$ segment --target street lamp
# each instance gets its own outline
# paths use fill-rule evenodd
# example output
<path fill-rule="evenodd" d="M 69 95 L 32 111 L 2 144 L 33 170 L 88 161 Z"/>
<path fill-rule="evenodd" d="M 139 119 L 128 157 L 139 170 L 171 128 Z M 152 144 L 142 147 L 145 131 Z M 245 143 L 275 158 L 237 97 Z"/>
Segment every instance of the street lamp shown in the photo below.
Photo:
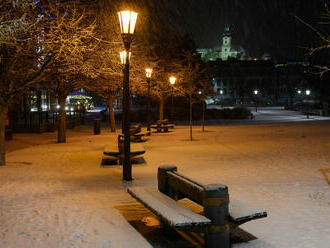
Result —
<path fill-rule="evenodd" d="M 123 41 L 125 49 L 125 53 L 121 53 L 121 61 L 125 66 L 123 71 L 124 75 L 123 86 L 123 113 L 122 117 L 123 125 L 122 132 L 124 135 L 124 145 L 123 174 L 123 180 L 128 181 L 132 181 L 132 171 L 130 157 L 130 121 L 129 117 L 130 113 L 130 102 L 129 79 L 129 70 L 130 48 L 133 38 L 134 31 L 138 13 L 131 11 L 119 11 L 118 14 L 120 24 L 121 34 Z"/>
<path fill-rule="evenodd" d="M 311 105 L 310 107 L 309 104 L 307 101 L 307 107 L 308 105 L 306 113 L 306 118 L 309 119 L 309 109 L 312 109 Z M 305 94 L 306 92 L 306 96 L 310 96 L 311 92 L 310 90 L 306 90 Z"/>
<path fill-rule="evenodd" d="M 173 77 L 173 76 L 169 78 L 170 84 L 172 85 L 171 94 L 172 95 L 171 98 L 172 98 L 171 101 L 171 111 L 170 115 L 171 121 L 175 122 L 174 121 L 173 117 L 174 103 L 174 86 L 176 81 L 176 77 Z"/>
<path fill-rule="evenodd" d="M 258 105 L 257 100 L 257 96 L 259 92 L 258 90 L 254 90 L 255 100 L 256 107 L 255 105 L 256 109 L 256 113 L 257 111 L 257 107 Z"/>
<path fill-rule="evenodd" d="M 150 95 L 150 81 L 152 74 L 152 69 L 150 68 L 146 68 L 145 71 L 146 71 L 146 75 L 148 87 L 148 95 L 147 112 L 147 131 L 150 132 L 151 128 L 150 130 L 151 113 L 150 104 L 151 106 Z"/>
<path fill-rule="evenodd" d="M 126 50 L 122 51 L 120 53 L 121 64 L 125 65 L 126 64 L 127 54 Z M 128 60 L 130 60 L 131 54 L 131 52 L 129 52 L 128 55 Z"/>
<path fill-rule="evenodd" d="M 224 94 L 224 90 L 222 89 L 221 88 L 219 92 L 220 94 L 220 107 L 223 107 L 224 102 L 223 104 L 224 97 L 223 94 Z"/>

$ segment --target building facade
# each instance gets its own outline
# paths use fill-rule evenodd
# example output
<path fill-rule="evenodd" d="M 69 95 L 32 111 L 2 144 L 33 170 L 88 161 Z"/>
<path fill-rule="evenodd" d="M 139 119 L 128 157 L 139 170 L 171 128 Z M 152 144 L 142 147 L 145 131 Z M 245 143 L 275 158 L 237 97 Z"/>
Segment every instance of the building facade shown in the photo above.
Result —
<path fill-rule="evenodd" d="M 229 59 L 239 59 L 241 60 L 248 59 L 245 50 L 240 46 L 236 46 L 232 44 L 232 38 L 230 28 L 228 25 L 224 28 L 223 35 L 222 33 L 221 45 L 212 49 L 213 48 L 201 48 L 197 49 L 197 54 L 198 52 L 201 56 L 202 60 L 205 62 L 211 61 L 215 61 L 220 59 L 223 61 L 225 61 Z"/>

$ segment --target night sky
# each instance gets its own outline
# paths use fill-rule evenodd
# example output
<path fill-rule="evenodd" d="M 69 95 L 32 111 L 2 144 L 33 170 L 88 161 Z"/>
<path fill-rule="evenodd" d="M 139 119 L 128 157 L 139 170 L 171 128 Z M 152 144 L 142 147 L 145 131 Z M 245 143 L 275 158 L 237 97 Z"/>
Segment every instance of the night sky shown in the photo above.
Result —
<path fill-rule="evenodd" d="M 295 19 L 292 15 L 297 15 L 309 23 L 317 25 L 320 20 L 320 16 L 325 9 L 324 4 L 329 0 L 170 0 L 177 8 L 180 17 L 177 21 L 184 31 L 192 34 L 196 42 L 198 47 L 212 48 L 220 45 L 223 29 L 225 24 L 229 24 L 232 30 L 233 44 L 242 46 L 252 56 L 261 56 L 265 53 L 270 53 L 278 62 L 282 61 L 302 59 L 307 50 L 303 47 L 309 47 L 318 40 L 315 34 L 302 24 Z"/>

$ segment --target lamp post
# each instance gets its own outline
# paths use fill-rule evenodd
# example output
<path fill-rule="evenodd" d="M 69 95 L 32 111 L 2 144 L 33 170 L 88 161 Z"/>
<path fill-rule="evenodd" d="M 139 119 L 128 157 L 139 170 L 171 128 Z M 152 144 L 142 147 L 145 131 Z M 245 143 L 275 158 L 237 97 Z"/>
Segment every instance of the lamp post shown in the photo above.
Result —
<path fill-rule="evenodd" d="M 130 102 L 129 79 L 129 70 L 130 48 L 133 38 L 134 31 L 137 18 L 137 13 L 132 11 L 119 11 L 118 14 L 123 42 L 126 51 L 121 53 L 121 61 L 125 66 L 123 71 L 124 75 L 123 86 L 123 97 L 122 128 L 122 132 L 124 135 L 124 144 L 123 175 L 123 180 L 128 181 L 132 181 L 132 171 L 130 157 L 130 121 L 129 117 L 130 111 Z"/>
<path fill-rule="evenodd" d="M 151 88 L 150 90 L 150 81 L 152 74 L 152 69 L 150 68 L 146 68 L 145 71 L 146 71 L 146 75 L 148 87 L 148 97 L 147 102 L 148 100 L 147 107 L 147 131 L 150 132 L 151 128 L 150 130 L 151 113 L 151 108 L 150 104 L 151 106 L 150 92 Z"/>
<path fill-rule="evenodd" d="M 220 107 L 222 108 L 223 107 L 223 103 L 224 97 L 223 99 L 224 90 L 221 89 L 219 92 L 221 96 L 220 99 Z"/>
<path fill-rule="evenodd" d="M 176 81 L 176 77 L 173 77 L 173 76 L 169 78 L 170 83 L 172 87 L 171 92 L 171 111 L 170 115 L 171 121 L 175 122 L 174 121 L 173 113 L 174 109 L 174 86 Z"/>
<path fill-rule="evenodd" d="M 257 111 L 258 104 L 257 100 L 257 96 L 259 92 L 258 90 L 254 90 L 255 100 L 256 107 L 255 105 L 256 113 Z"/>
<path fill-rule="evenodd" d="M 309 119 L 309 111 L 313 108 L 309 107 L 309 104 L 307 100 L 307 107 L 308 105 L 306 113 L 306 118 Z M 309 97 L 311 93 L 311 91 L 310 90 L 306 90 L 306 92 L 305 92 L 307 97 Z"/>

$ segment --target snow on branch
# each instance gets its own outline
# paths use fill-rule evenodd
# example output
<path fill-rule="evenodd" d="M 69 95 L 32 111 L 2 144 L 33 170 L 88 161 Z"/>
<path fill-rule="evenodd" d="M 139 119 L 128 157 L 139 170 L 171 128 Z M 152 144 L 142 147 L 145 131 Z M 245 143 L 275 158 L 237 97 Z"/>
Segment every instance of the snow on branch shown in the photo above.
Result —
<path fill-rule="evenodd" d="M 312 56 L 321 52 L 325 52 L 325 53 L 330 50 L 330 33 L 325 33 L 316 28 L 312 25 L 308 23 L 301 18 L 295 15 L 294 16 L 298 21 L 302 23 L 314 32 L 320 39 L 322 43 L 323 44 L 317 45 L 319 46 L 309 48 L 309 55 Z M 326 3 L 325 6 L 325 12 L 322 16 L 323 21 L 319 24 L 325 25 L 329 25 L 330 24 L 329 19 L 330 21 L 330 12 L 328 7 Z M 317 68 L 321 77 L 326 73 L 330 71 L 329 65 L 316 65 L 315 68 Z"/>

